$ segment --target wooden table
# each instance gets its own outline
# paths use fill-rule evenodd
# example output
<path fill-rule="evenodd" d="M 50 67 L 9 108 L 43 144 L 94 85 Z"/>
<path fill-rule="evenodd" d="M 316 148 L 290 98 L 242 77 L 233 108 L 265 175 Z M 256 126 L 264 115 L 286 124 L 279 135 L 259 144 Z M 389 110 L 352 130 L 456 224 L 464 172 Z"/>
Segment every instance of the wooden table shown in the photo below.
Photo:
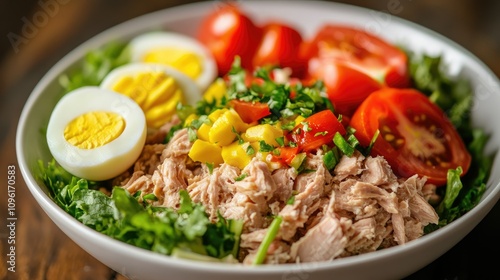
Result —
<path fill-rule="evenodd" d="M 131 0 L 79 1 L 48 0 L 44 1 L 19 1 L 1 5 L 16 5 L 1 8 L 3 36 L 9 38 L 8 33 L 20 34 L 25 20 L 31 20 L 40 8 L 49 15 L 47 22 L 40 26 L 29 40 L 15 45 L 8 40 L 0 49 L 4 57 L 1 70 L 2 75 L 0 97 L 0 147 L 1 151 L 0 164 L 1 187 L 0 202 L 0 249 L 0 279 L 126 279 L 105 266 L 84 251 L 58 229 L 36 203 L 26 187 L 20 173 L 16 172 L 16 213 L 18 218 L 16 230 L 16 273 L 7 271 L 6 258 L 8 253 L 7 213 L 7 172 L 10 166 L 17 167 L 14 138 L 17 123 L 22 106 L 33 88 L 46 71 L 66 53 L 92 36 L 127 19 L 153 11 L 193 1 L 150 1 L 146 3 Z M 500 5 L 498 1 L 475 1 L 471 0 L 461 1 L 404 0 L 369 1 L 340 1 L 366 7 L 379 11 L 391 11 L 396 16 L 410 20 L 437 31 L 464 46 L 486 63 L 500 77 L 500 20 L 497 15 Z M 498 273 L 498 257 L 490 258 L 486 255 L 496 255 L 500 250 L 499 234 L 500 230 L 500 203 L 491 213 L 459 244 L 433 263 L 412 275 L 407 279 L 486 279 Z M 39 3 L 49 3 L 53 6 L 42 7 Z M 399 8 L 392 10 L 396 4 Z"/>

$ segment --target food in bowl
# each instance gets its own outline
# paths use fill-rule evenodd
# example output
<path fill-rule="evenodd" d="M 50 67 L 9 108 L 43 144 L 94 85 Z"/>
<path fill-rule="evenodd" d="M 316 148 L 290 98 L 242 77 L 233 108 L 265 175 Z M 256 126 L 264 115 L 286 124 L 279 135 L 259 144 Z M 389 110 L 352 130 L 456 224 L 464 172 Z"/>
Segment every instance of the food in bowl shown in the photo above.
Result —
<path fill-rule="evenodd" d="M 157 82 L 154 74 L 141 70 L 142 80 L 123 76 L 110 88 L 126 88 L 130 99 L 139 104 L 154 94 L 151 103 L 160 102 L 153 116 L 163 115 L 162 124 L 150 123 L 142 152 L 126 172 L 105 181 L 93 181 L 89 178 L 72 176 L 53 162 L 42 164 L 44 182 L 51 190 L 55 201 L 78 220 L 102 233 L 139 247 L 174 256 L 211 261 L 241 262 L 251 264 L 325 261 L 373 251 L 408 242 L 451 222 L 472 208 L 480 199 L 490 167 L 483 150 L 486 134 L 472 129 L 469 117 L 472 94 L 466 84 L 450 80 L 439 71 L 439 58 L 413 56 L 361 30 L 349 27 L 328 25 L 311 40 L 304 40 L 289 25 L 274 23 L 260 29 L 261 39 L 254 39 L 255 45 L 240 44 L 241 36 L 224 39 L 228 50 L 235 51 L 238 56 L 220 55 L 210 40 L 222 40 L 205 32 L 199 39 L 216 60 L 219 74 L 194 106 L 180 103 L 188 92 L 178 87 L 157 86 L 163 81 L 181 82 L 168 73 Z M 108 68 L 99 79 L 86 82 L 79 73 L 63 77 L 69 95 L 83 86 L 101 85 L 112 68 Z M 237 8 L 229 6 L 208 17 L 216 23 L 218 14 L 236 16 L 243 23 L 235 33 L 259 28 Z M 129 64 L 126 46 L 121 45 L 115 52 L 102 50 L 116 70 Z M 227 63 L 228 56 L 232 63 L 228 71 L 221 70 Z M 179 99 L 160 98 L 170 92 Z M 149 106 L 141 107 L 146 120 Z"/>

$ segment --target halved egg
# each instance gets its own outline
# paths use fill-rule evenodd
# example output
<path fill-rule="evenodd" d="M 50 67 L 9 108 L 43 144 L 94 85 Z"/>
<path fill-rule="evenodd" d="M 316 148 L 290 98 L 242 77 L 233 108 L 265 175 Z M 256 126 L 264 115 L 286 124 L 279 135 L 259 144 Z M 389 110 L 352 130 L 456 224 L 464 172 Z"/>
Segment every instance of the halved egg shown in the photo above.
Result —
<path fill-rule="evenodd" d="M 178 70 L 195 81 L 202 91 L 203 91 L 213 82 L 217 75 L 217 67 L 214 58 L 206 48 L 199 42 L 193 38 L 182 34 L 170 32 L 152 32 L 139 35 L 130 41 L 129 46 L 131 54 L 131 60 L 134 62 L 159 63 L 168 65 Z"/>
<path fill-rule="evenodd" d="M 101 84 L 102 88 L 115 91 L 131 98 L 139 105 L 144 112 L 148 127 L 153 128 L 158 128 L 170 120 L 171 116 L 175 114 L 178 103 L 194 105 L 200 99 L 202 95 L 200 90 L 194 82 L 188 77 L 174 68 L 162 64 L 142 63 L 130 63 L 117 68 L 111 71 L 104 79 Z"/>
<path fill-rule="evenodd" d="M 86 86 L 65 94 L 56 105 L 49 119 L 46 136 L 49 149 L 56 161 L 66 170 L 76 176 L 89 180 L 100 181 L 110 179 L 119 175 L 133 165 L 139 156 L 144 146 L 147 132 L 145 116 L 140 107 L 130 98 L 121 94 L 94 86 Z"/>

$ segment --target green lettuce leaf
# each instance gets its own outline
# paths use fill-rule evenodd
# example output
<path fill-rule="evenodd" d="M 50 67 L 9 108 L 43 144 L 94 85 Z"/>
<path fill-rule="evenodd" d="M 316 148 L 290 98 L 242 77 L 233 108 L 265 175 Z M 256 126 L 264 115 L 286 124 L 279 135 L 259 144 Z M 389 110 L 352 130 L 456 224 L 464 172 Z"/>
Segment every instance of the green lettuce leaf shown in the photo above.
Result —
<path fill-rule="evenodd" d="M 220 214 L 215 224 L 211 222 L 202 204 L 193 203 L 185 189 L 180 191 L 180 206 L 177 211 L 171 208 L 153 206 L 147 202 L 140 202 L 125 189 L 118 187 L 113 187 L 111 197 L 97 189 L 97 183 L 88 181 L 71 175 L 53 161 L 45 165 L 39 161 L 40 173 L 39 179 L 47 186 L 54 201 L 68 213 L 87 226 L 109 236 L 135 246 L 163 254 L 170 255 L 176 249 L 221 259 L 231 255 L 236 258 L 239 247 L 239 238 L 243 225 L 242 221 L 225 220 Z"/>

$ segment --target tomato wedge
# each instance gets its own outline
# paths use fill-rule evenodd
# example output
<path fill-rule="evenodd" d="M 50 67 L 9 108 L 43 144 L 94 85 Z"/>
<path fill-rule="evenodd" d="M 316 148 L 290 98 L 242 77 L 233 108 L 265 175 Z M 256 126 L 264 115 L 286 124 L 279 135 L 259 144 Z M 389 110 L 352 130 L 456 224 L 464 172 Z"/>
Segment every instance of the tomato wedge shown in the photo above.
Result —
<path fill-rule="evenodd" d="M 225 75 L 230 69 L 235 57 L 240 55 L 242 68 L 251 69 L 252 65 L 252 59 L 260 41 L 262 30 L 252 22 L 252 20 L 235 5 L 226 3 L 221 5 L 204 19 L 200 25 L 197 38 L 208 48 L 216 60 L 220 77 Z"/>
<path fill-rule="evenodd" d="M 340 25 L 334 25 L 328 24 L 319 29 L 314 38 L 309 42 L 305 44 L 301 52 L 303 56 L 313 59 L 308 64 L 314 63 L 314 60 L 331 59 L 349 66 L 370 76 L 374 79 L 390 87 L 404 88 L 410 85 L 407 63 L 407 57 L 405 53 L 398 48 L 376 36 L 359 29 L 352 27 Z"/>
<path fill-rule="evenodd" d="M 297 30 L 290 26 L 279 22 L 269 22 L 262 27 L 263 32 L 261 41 L 253 58 L 253 64 L 254 68 L 261 66 L 277 66 L 281 68 L 289 67 L 292 71 L 292 75 L 300 77 L 304 74 L 304 70 L 306 66 L 306 60 L 301 58 L 299 55 L 301 45 L 303 41 L 301 34 Z"/>
<path fill-rule="evenodd" d="M 371 94 L 360 106 L 351 118 L 350 124 L 356 131 L 355 135 L 363 146 L 367 146 L 378 129 L 380 133 L 372 149 L 372 155 L 383 155 L 397 174 L 404 177 L 409 177 L 415 174 L 426 176 L 428 182 L 440 186 L 446 183 L 448 169 L 455 169 L 461 165 L 464 174 L 468 171 L 471 161 L 471 157 L 462 139 L 440 108 L 429 100 L 425 95 L 415 89 L 401 89 L 385 88 Z"/>
<path fill-rule="evenodd" d="M 328 145 L 332 144 L 332 141 L 337 131 L 342 135 L 346 135 L 346 130 L 331 110 L 323 110 L 308 117 L 302 122 L 296 125 L 295 127 L 287 136 L 289 140 L 295 142 L 299 148 L 299 151 L 311 152 L 325 144 Z"/>
<path fill-rule="evenodd" d="M 233 99 L 229 103 L 239 115 L 244 122 L 248 123 L 252 123 L 257 121 L 264 117 L 265 117 L 271 114 L 269 107 L 266 103 L 254 102 L 250 102 Z"/>
<path fill-rule="evenodd" d="M 382 85 L 364 73 L 331 59 L 324 59 L 311 63 L 309 71 L 316 79 L 323 80 L 327 91 L 328 97 L 334 106 L 336 113 L 347 116 L 351 116 L 359 105 L 373 92 L 381 88 Z"/>

